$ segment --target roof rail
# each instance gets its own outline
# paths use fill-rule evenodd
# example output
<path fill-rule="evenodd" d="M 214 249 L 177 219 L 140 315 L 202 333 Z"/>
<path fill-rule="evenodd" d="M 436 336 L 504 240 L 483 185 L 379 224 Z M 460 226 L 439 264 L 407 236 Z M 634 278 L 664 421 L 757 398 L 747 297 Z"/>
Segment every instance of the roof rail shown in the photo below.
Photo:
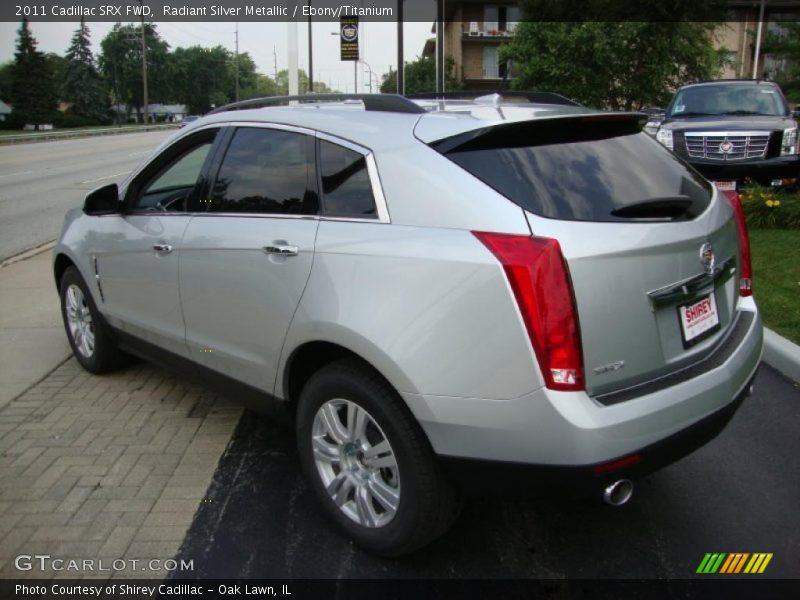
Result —
<path fill-rule="evenodd" d="M 582 106 L 582 105 L 560 94 L 551 92 L 523 91 L 514 91 L 504 90 L 500 95 L 504 98 L 522 98 L 532 103 L 547 104 L 554 104 L 570 106 Z M 407 95 L 407 98 L 416 99 L 446 100 L 449 99 L 474 99 L 478 97 L 493 93 L 490 91 L 453 91 L 451 92 L 435 92 Z"/>
<path fill-rule="evenodd" d="M 327 93 L 323 94 L 311 94 L 288 96 L 275 96 L 249 99 L 224 105 L 209 111 L 208 115 L 235 110 L 261 108 L 295 101 L 302 103 L 313 103 L 326 101 L 331 102 L 349 100 L 355 100 L 362 101 L 366 111 L 405 113 L 419 114 L 426 112 L 421 106 L 402 96 L 395 94 L 350 94 Z"/>

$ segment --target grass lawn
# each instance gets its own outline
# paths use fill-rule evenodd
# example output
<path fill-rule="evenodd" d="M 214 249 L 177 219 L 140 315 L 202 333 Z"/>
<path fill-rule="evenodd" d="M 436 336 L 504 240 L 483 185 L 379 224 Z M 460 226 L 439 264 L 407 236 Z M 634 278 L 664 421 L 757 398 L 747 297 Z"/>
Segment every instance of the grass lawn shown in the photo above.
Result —
<path fill-rule="evenodd" d="M 766 325 L 780 334 L 796 343 L 800 344 L 800 230 L 780 229 L 751 229 L 749 232 L 751 244 L 754 294 Z"/>

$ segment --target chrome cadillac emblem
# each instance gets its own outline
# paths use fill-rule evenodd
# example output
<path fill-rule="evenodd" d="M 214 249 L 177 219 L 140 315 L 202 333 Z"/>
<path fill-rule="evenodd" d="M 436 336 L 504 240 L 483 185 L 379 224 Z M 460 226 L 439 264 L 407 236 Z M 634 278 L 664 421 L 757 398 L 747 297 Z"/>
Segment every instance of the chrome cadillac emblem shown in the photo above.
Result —
<path fill-rule="evenodd" d="M 725 154 L 730 153 L 733 149 L 733 145 L 732 143 L 728 141 L 724 141 L 719 145 L 719 149 L 721 153 Z"/>
<path fill-rule="evenodd" d="M 706 273 L 710 273 L 713 271 L 715 264 L 715 257 L 713 247 L 710 242 L 705 242 L 700 249 L 700 260 Z"/>

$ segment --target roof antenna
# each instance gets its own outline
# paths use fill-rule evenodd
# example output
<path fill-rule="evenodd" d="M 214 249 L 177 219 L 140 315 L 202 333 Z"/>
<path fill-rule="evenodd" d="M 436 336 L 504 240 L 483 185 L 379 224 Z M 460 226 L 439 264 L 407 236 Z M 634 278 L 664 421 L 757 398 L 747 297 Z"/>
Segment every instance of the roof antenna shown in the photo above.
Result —
<path fill-rule="evenodd" d="M 501 94 L 505 86 L 506 82 L 508 78 L 513 65 L 513 61 L 510 57 L 506 62 L 506 67 L 504 75 L 498 86 L 496 93 Z"/>

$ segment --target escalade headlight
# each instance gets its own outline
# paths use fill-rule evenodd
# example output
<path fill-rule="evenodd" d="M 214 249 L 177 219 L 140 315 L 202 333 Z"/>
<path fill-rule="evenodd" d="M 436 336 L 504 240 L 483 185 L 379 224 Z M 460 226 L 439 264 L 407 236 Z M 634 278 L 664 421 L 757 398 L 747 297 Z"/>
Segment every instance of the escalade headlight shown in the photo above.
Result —
<path fill-rule="evenodd" d="M 784 129 L 781 149 L 781 156 L 794 155 L 798 153 L 798 127 Z"/>
<path fill-rule="evenodd" d="M 670 150 L 673 150 L 673 133 L 671 129 L 660 128 L 656 135 L 656 139 Z"/>

